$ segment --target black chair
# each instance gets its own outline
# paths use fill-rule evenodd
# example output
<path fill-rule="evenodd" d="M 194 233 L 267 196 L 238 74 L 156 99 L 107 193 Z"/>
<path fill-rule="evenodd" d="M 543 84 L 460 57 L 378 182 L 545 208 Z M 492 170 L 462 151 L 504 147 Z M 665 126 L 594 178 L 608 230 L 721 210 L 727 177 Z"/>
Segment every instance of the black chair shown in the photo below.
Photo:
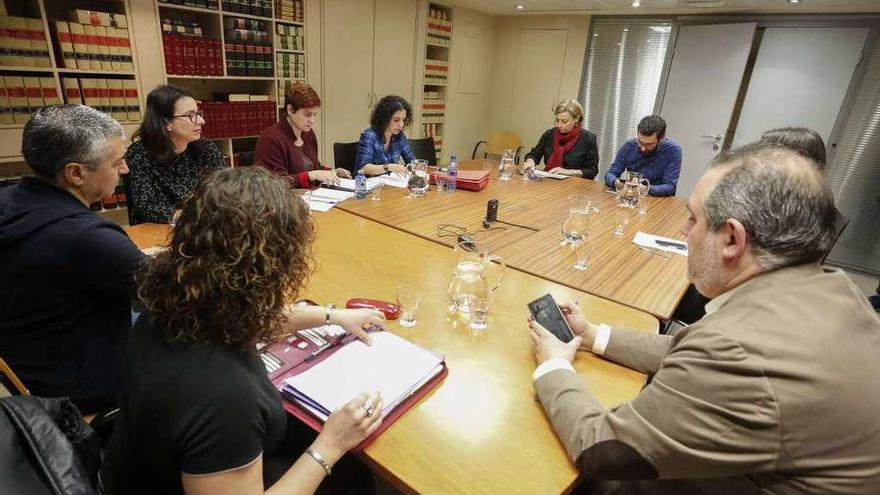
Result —
<path fill-rule="evenodd" d="M 233 161 L 235 167 L 241 167 L 252 166 L 254 163 L 255 151 L 245 151 L 243 152 L 236 153 Z"/>
<path fill-rule="evenodd" d="M 408 141 L 412 152 L 416 158 L 426 160 L 430 166 L 436 166 L 437 162 L 435 144 L 433 138 L 429 136 L 424 138 L 411 139 Z"/>
<path fill-rule="evenodd" d="M 354 142 L 350 143 L 333 143 L 334 163 L 334 168 L 343 168 L 354 174 L 356 173 L 355 166 L 358 142 Z"/>

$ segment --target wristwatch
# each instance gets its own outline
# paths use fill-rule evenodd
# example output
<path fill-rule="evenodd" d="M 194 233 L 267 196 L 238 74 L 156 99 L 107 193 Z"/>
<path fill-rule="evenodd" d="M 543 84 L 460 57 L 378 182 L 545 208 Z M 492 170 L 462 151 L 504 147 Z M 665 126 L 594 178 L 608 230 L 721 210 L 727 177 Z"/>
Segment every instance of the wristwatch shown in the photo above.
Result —
<path fill-rule="evenodd" d="M 383 167 L 384 172 L 386 173 L 390 172 L 390 169 L 389 164 L 384 164 Z"/>

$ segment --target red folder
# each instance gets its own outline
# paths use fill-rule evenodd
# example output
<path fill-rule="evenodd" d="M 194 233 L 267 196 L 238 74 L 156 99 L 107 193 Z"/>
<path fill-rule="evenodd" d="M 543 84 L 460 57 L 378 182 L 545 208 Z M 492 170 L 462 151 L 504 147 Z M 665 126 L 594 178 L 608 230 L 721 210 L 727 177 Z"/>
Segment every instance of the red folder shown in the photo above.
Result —
<path fill-rule="evenodd" d="M 489 171 L 473 170 L 459 170 L 457 174 L 456 185 L 458 189 L 477 191 L 484 189 L 488 185 L 489 179 Z M 431 184 L 435 184 L 436 171 L 430 174 L 430 180 Z"/>
<path fill-rule="evenodd" d="M 329 357 L 349 342 L 355 340 L 354 335 L 348 335 L 340 343 L 322 352 L 309 361 L 305 360 L 315 351 L 317 346 L 312 342 L 294 337 L 290 337 L 284 341 L 270 345 L 260 350 L 261 353 L 269 353 L 284 364 L 274 371 L 269 373 L 270 380 L 279 391 L 285 379 L 303 372 L 316 365 Z M 385 430 L 429 392 L 437 386 L 449 374 L 445 362 L 441 370 L 412 394 L 401 402 L 384 418 L 382 423 L 377 430 L 351 450 L 357 452 L 362 450 L 371 443 Z M 323 427 L 323 421 L 293 402 L 282 396 L 283 407 L 288 413 L 297 418 L 314 430 L 320 432 Z M 304 349 L 291 344 L 298 341 L 308 343 Z"/>

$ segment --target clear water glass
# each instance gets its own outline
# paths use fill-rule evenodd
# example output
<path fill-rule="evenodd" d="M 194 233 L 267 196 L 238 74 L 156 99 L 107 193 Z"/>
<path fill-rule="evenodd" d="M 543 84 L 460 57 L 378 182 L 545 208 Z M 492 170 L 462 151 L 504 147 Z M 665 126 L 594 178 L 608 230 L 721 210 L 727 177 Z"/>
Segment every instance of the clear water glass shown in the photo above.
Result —
<path fill-rule="evenodd" d="M 396 288 L 397 303 L 400 309 L 400 313 L 399 324 L 404 327 L 414 327 L 417 323 L 416 316 L 421 299 L 421 291 L 417 287 L 409 285 L 401 285 Z"/>
<path fill-rule="evenodd" d="M 642 178 L 639 182 L 638 190 L 639 196 L 638 213 L 643 215 L 648 213 L 648 199 L 651 185 L 647 178 Z"/>
<path fill-rule="evenodd" d="M 435 175 L 435 183 L 437 192 L 442 192 L 446 191 L 448 182 L 448 174 L 441 172 L 437 172 Z"/>
<path fill-rule="evenodd" d="M 503 149 L 499 169 L 499 179 L 503 181 L 507 181 L 511 180 L 515 170 L 515 151 L 511 149 Z"/>
<path fill-rule="evenodd" d="M 585 238 L 572 243 L 571 249 L 574 259 L 573 268 L 577 270 L 586 270 L 588 267 L 588 263 L 591 256 L 593 245 Z"/>
<path fill-rule="evenodd" d="M 615 226 L 612 233 L 615 237 L 620 237 L 624 235 L 630 220 L 630 210 L 625 207 L 617 207 L 614 212 Z"/>
<path fill-rule="evenodd" d="M 473 296 L 469 303 L 469 328 L 481 331 L 487 329 L 487 319 L 491 303 L 490 297 L 486 296 Z"/>
<path fill-rule="evenodd" d="M 378 183 L 373 188 L 370 192 L 370 200 L 375 201 L 382 201 L 382 195 L 384 184 Z"/>

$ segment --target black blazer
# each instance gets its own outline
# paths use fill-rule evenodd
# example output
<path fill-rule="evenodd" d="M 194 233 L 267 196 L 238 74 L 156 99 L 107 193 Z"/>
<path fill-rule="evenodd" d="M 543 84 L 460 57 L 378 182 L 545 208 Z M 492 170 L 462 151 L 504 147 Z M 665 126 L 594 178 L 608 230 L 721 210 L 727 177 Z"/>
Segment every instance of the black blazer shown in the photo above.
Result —
<path fill-rule="evenodd" d="M 599 161 L 596 135 L 581 127 L 581 135 L 574 147 L 563 155 L 563 168 L 570 169 L 580 169 L 584 178 L 592 179 L 597 175 Z M 534 148 L 526 154 L 524 158 L 532 158 L 538 164 L 542 159 L 547 159 L 553 154 L 553 136 L 555 131 L 555 127 L 545 131 Z"/>

